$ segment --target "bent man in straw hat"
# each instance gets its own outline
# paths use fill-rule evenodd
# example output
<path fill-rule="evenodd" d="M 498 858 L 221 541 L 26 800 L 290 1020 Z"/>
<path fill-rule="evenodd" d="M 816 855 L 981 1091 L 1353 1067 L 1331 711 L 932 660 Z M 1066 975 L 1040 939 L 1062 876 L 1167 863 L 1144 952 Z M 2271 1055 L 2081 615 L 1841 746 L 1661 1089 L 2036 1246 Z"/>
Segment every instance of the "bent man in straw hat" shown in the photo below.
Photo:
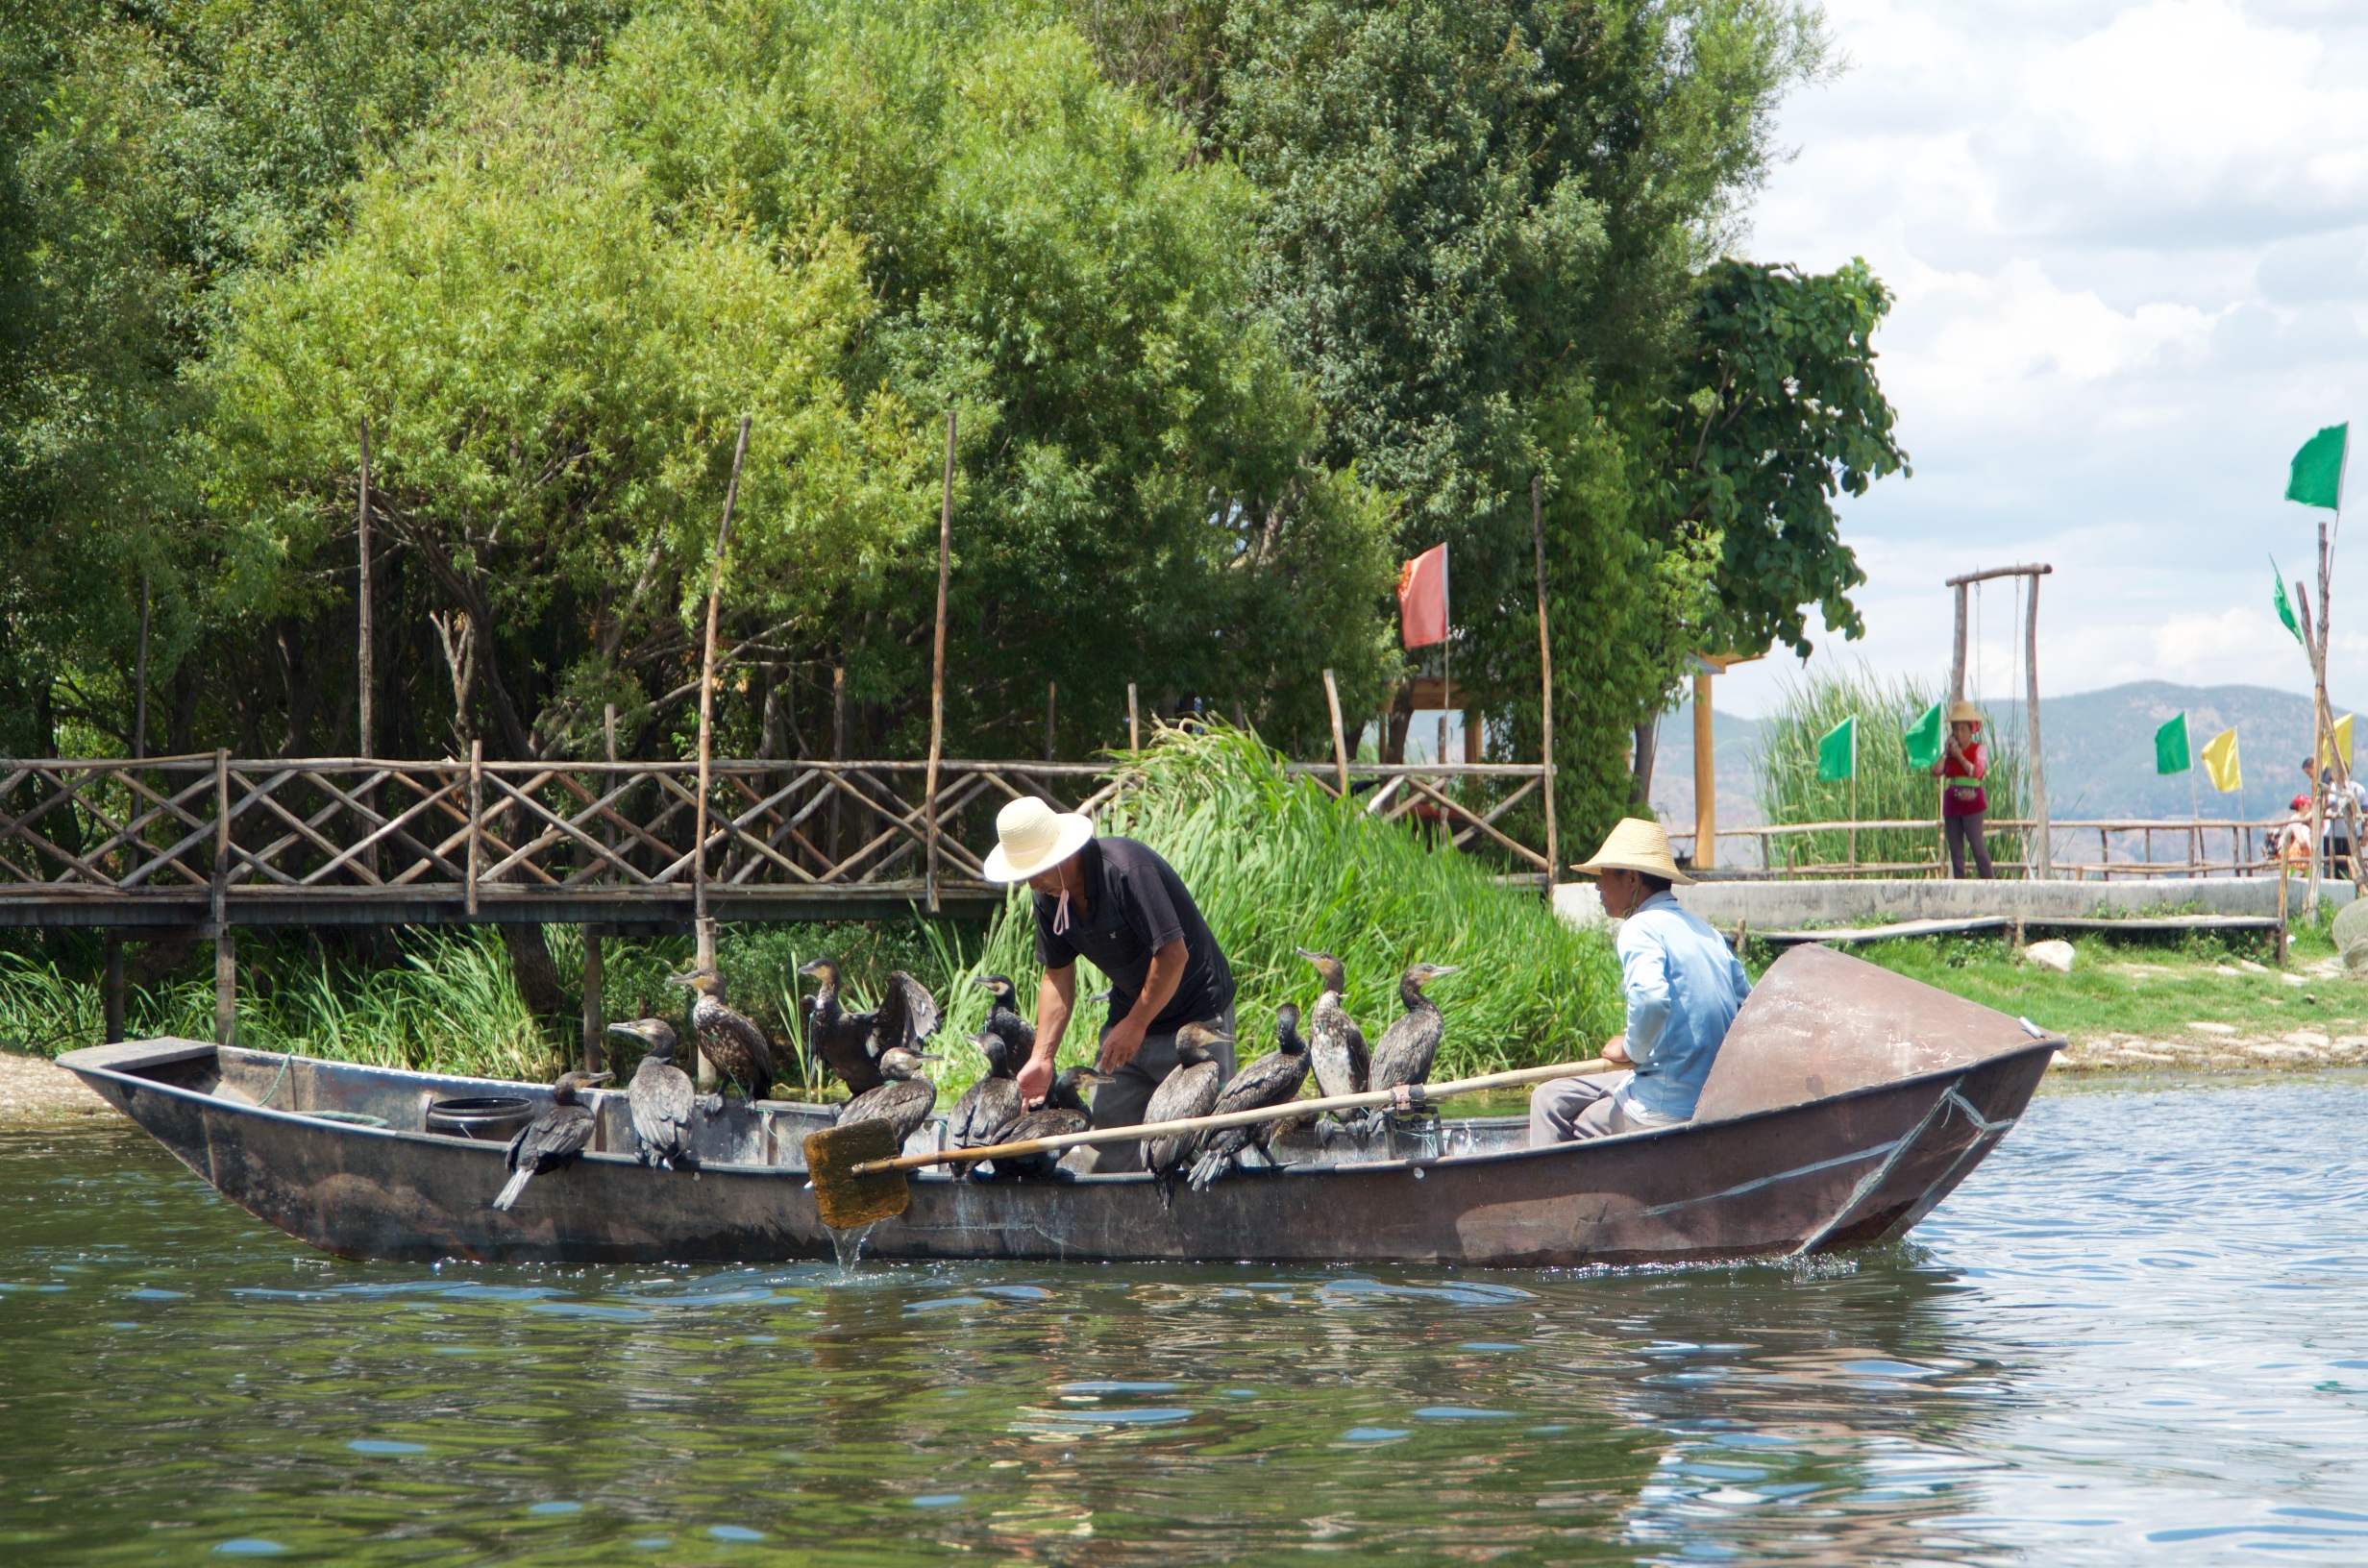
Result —
<path fill-rule="evenodd" d="M 1112 1078 L 1096 1090 L 1092 1107 L 1094 1127 L 1138 1125 L 1156 1087 L 1176 1066 L 1175 1033 L 1186 1023 L 1199 1022 L 1231 1041 L 1235 986 L 1227 961 L 1175 870 L 1148 846 L 1123 837 L 1098 838 L 1087 817 L 1056 812 L 1041 798 L 1021 796 L 1003 807 L 997 820 L 998 842 L 983 863 L 989 880 L 1027 883 L 1034 894 L 1037 957 L 1046 973 L 1038 993 L 1036 1047 L 1016 1079 L 1024 1100 L 1032 1104 L 1048 1093 L 1059 1046 L 1075 1002 L 1075 960 L 1082 955 L 1109 977 L 1112 987 L 1097 1066 Z M 1140 1144 L 1099 1145 L 1092 1168 L 1103 1172 L 1141 1169 Z M 1229 1042 L 1216 1051 L 1222 1083 L 1235 1069 Z"/>
<path fill-rule="evenodd" d="M 1725 1034 L 1751 988 L 1745 972 L 1723 938 L 1699 918 L 1681 907 L 1668 890 L 1691 881 L 1676 868 L 1665 830 L 1656 822 L 1628 818 L 1617 824 L 1594 858 L 1572 869 L 1594 875 L 1607 916 L 1623 920 L 1616 944 L 1626 1003 L 1626 1032 L 1608 1042 L 1603 1053 L 1610 1061 L 1634 1064 L 1630 1073 L 1551 1081 L 1534 1090 L 1529 1116 L 1532 1146 L 1645 1130 L 1689 1121 Z"/>

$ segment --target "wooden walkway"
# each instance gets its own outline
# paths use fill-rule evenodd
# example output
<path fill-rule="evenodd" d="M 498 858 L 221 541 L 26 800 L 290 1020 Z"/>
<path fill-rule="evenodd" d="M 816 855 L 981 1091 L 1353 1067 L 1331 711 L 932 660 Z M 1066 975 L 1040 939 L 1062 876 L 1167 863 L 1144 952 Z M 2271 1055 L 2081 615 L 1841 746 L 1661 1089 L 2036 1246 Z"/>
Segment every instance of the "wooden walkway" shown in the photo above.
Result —
<path fill-rule="evenodd" d="M 786 921 L 891 918 L 930 902 L 930 849 L 936 849 L 935 903 L 944 914 L 984 916 L 1005 895 L 983 879 L 982 856 L 1001 804 L 1024 794 L 1090 814 L 1128 787 L 1129 774 L 1098 763 L 944 761 L 932 813 L 922 761 L 719 761 L 712 765 L 703 865 L 694 850 L 699 772 L 695 763 L 238 759 L 219 753 L 156 759 L 0 761 L 0 926 L 80 926 L 121 930 L 321 924 L 584 923 L 621 935 L 689 929 L 699 877 L 716 919 Z M 1288 764 L 1329 793 L 1354 792 L 1371 816 L 1422 819 L 1463 849 L 1485 845 L 1518 870 L 1545 870 L 1545 854 L 1507 834 L 1501 820 L 1541 787 L 1539 767 L 1476 764 L 1393 766 Z"/>

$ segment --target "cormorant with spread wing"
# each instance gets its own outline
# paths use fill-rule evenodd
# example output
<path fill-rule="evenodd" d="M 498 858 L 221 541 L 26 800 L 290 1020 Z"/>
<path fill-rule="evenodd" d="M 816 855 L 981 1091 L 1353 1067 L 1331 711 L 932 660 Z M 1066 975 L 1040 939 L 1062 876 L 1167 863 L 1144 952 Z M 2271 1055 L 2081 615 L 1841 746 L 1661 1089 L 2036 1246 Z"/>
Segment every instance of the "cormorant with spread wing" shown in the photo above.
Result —
<path fill-rule="evenodd" d="M 674 1062 L 678 1042 L 673 1027 L 661 1017 L 608 1024 L 607 1032 L 639 1040 L 648 1049 L 628 1087 L 629 1112 L 643 1164 L 660 1168 L 696 1170 L 699 1164 L 692 1151 L 690 1125 L 700 1102 L 693 1079 Z"/>
<path fill-rule="evenodd" d="M 809 1060 L 820 1063 L 842 1080 L 852 1097 L 881 1086 L 880 1060 L 889 1049 L 916 1052 L 940 1025 L 939 1006 L 927 989 L 904 970 L 893 971 L 877 1008 L 866 1013 L 848 1013 L 841 999 L 842 973 L 836 960 L 819 958 L 801 968 L 799 973 L 819 979 L 818 989 L 804 1005 L 804 1033 Z"/>
<path fill-rule="evenodd" d="M 1310 1069 L 1306 1043 L 1298 1033 L 1299 1008 L 1287 1002 L 1277 1009 L 1274 1036 L 1277 1049 L 1246 1066 L 1224 1088 L 1209 1114 L 1221 1115 L 1285 1104 L 1298 1095 Z M 1270 1143 L 1280 1127 L 1278 1121 L 1221 1129 L 1201 1135 L 1188 1184 L 1196 1190 L 1204 1190 L 1230 1171 L 1239 1169 L 1242 1152 L 1254 1143 L 1270 1165 L 1274 1164 Z"/>
<path fill-rule="evenodd" d="M 572 1163 L 588 1143 L 595 1128 L 595 1111 L 580 1102 L 579 1092 L 611 1077 L 608 1073 L 588 1074 L 569 1070 L 555 1082 L 552 1102 L 522 1129 L 507 1146 L 505 1163 L 513 1173 L 490 1205 L 500 1211 L 509 1212 L 533 1177 Z"/>
<path fill-rule="evenodd" d="M 769 1097 L 775 1071 L 769 1041 L 755 1023 L 728 1005 L 723 976 L 710 966 L 670 978 L 670 983 L 685 986 L 695 993 L 691 1020 L 699 1050 L 723 1073 L 739 1085 L 749 1103 Z"/>

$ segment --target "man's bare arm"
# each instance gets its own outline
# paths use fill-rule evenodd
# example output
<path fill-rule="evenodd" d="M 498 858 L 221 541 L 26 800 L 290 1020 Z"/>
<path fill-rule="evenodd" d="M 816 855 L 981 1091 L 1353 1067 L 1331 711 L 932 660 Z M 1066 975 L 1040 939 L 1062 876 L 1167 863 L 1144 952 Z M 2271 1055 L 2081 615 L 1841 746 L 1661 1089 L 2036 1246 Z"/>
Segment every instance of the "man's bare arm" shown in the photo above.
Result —
<path fill-rule="evenodd" d="M 1045 971 L 1037 998 L 1036 1043 L 1030 1059 L 1016 1075 L 1024 1104 L 1034 1104 L 1048 1093 L 1053 1080 L 1053 1065 L 1074 1005 L 1075 970 L 1073 965 Z"/>
<path fill-rule="evenodd" d="M 1131 1061 L 1140 1048 L 1149 1027 L 1173 997 L 1189 961 L 1187 945 L 1181 938 L 1175 938 L 1155 951 L 1143 988 L 1129 1013 L 1102 1040 L 1098 1067 L 1104 1072 L 1114 1072 Z"/>

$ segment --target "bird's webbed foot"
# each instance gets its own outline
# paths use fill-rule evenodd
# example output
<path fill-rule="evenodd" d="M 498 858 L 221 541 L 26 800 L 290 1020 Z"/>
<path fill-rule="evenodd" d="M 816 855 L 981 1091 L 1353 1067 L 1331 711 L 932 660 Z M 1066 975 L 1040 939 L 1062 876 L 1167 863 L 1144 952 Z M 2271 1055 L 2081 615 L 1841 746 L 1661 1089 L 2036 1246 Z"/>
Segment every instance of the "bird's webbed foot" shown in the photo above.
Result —
<path fill-rule="evenodd" d="M 698 1110 L 709 1115 L 720 1115 L 724 1108 L 725 1100 L 723 1095 L 719 1092 L 695 1096 L 695 1104 Z"/>

